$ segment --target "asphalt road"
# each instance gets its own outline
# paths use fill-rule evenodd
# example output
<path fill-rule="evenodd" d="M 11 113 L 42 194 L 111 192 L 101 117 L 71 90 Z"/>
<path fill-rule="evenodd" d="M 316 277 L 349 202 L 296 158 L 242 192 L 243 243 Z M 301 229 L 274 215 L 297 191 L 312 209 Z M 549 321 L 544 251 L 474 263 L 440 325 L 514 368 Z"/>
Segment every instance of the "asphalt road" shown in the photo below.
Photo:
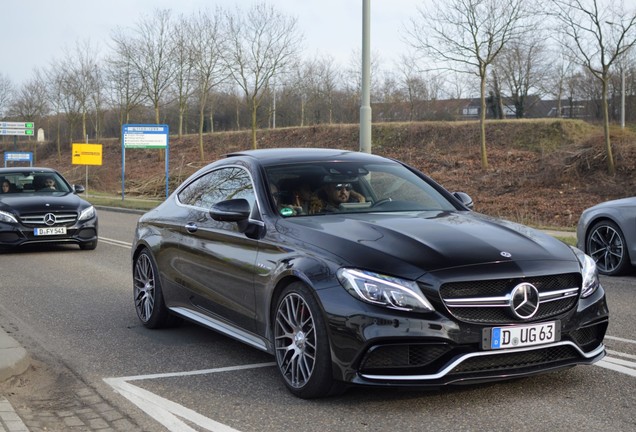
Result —
<path fill-rule="evenodd" d="M 611 322 L 606 342 L 610 355 L 599 365 L 578 367 L 548 375 L 494 384 L 427 391 L 384 389 L 355 389 L 335 398 L 307 401 L 294 398 L 288 393 L 272 365 L 272 357 L 216 333 L 187 324 L 174 329 L 153 331 L 144 328 L 138 323 L 132 302 L 130 246 L 137 215 L 100 210 L 100 241 L 96 251 L 81 251 L 75 246 L 52 247 L 45 250 L 32 249 L 0 255 L 0 324 L 11 331 L 39 363 L 48 365 L 51 373 L 61 368 L 73 379 L 56 381 L 53 386 L 62 391 L 78 382 L 95 393 L 140 430 L 205 431 L 426 431 L 554 431 L 593 430 L 636 431 L 636 322 L 634 318 L 636 274 L 620 278 L 603 278 L 611 312 Z M 18 389 L 2 388 L 5 395 L 20 416 L 33 416 L 33 410 L 42 406 L 40 394 L 27 395 Z M 55 401 L 51 400 L 51 411 L 55 412 Z"/>

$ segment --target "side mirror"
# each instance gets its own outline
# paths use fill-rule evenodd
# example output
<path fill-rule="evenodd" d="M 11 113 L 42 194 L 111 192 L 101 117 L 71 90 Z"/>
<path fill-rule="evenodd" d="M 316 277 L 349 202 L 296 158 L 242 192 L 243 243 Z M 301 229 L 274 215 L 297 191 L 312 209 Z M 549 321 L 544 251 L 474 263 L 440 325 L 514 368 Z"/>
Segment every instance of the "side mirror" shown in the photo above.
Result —
<path fill-rule="evenodd" d="M 210 211 L 210 215 L 214 220 L 226 222 L 239 222 L 247 220 L 249 217 L 251 210 L 250 206 L 247 200 L 243 199 L 232 199 L 228 200 L 222 201 L 213 205 Z"/>
<path fill-rule="evenodd" d="M 471 197 L 467 194 L 463 192 L 454 192 L 453 195 L 456 198 L 465 206 L 471 210 L 473 210 L 473 201 Z"/>
<path fill-rule="evenodd" d="M 72 185 L 74 193 L 80 194 L 78 193 L 84 193 L 85 191 L 85 190 L 84 186 L 80 185 Z"/>

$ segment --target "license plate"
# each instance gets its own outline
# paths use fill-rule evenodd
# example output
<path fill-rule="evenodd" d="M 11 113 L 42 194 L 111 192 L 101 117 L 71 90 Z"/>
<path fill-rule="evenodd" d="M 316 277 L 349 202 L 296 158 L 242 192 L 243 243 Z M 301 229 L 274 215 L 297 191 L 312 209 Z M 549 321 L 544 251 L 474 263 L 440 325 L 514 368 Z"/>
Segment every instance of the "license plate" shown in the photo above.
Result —
<path fill-rule="evenodd" d="M 514 326 L 496 327 L 488 329 L 484 329 L 484 348 L 494 350 L 523 347 L 543 344 L 560 341 L 560 321 L 554 321 L 539 324 Z"/>
<path fill-rule="evenodd" d="M 35 228 L 34 231 L 34 235 L 37 236 L 61 235 L 66 235 L 66 227 L 51 227 L 49 228 Z"/>

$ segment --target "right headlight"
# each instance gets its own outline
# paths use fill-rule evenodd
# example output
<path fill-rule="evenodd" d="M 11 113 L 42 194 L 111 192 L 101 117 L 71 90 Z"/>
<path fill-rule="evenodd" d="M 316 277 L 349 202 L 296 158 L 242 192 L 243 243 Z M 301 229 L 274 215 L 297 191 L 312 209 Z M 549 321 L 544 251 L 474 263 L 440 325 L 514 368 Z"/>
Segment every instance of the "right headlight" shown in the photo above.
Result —
<path fill-rule="evenodd" d="M 0 211 L 0 220 L 1 222 L 14 223 L 18 223 L 17 218 L 16 220 L 15 216 L 10 213 L 4 211 Z"/>
<path fill-rule="evenodd" d="M 429 312 L 435 309 L 423 295 L 415 282 L 394 277 L 356 269 L 346 268 L 340 268 L 337 273 L 338 279 L 345 289 L 353 296 L 365 302 L 397 310 L 421 312 Z"/>

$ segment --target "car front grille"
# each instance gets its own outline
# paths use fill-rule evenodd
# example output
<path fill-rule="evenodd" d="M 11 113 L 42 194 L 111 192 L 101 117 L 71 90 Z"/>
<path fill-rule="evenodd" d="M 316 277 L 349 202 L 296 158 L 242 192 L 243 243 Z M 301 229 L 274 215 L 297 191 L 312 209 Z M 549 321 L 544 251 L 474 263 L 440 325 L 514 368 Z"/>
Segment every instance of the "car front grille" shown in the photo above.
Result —
<path fill-rule="evenodd" d="M 509 303 L 510 296 L 514 288 L 521 283 L 530 283 L 536 287 L 540 296 L 540 304 L 536 313 L 532 316 L 532 320 L 541 320 L 556 316 L 569 310 L 576 305 L 580 293 L 581 279 L 579 274 L 563 274 L 550 276 L 465 282 L 444 283 L 440 289 L 440 295 L 445 307 L 458 320 L 469 323 L 482 324 L 500 324 L 521 322 L 525 321 L 512 313 Z"/>
<path fill-rule="evenodd" d="M 77 213 L 65 212 L 56 212 L 36 213 L 21 215 L 20 219 L 23 224 L 27 226 L 41 227 L 52 226 L 71 226 L 76 222 L 77 218 Z M 53 224 L 49 224 L 45 223 L 46 217 L 49 213 L 55 216 L 55 221 Z"/>

